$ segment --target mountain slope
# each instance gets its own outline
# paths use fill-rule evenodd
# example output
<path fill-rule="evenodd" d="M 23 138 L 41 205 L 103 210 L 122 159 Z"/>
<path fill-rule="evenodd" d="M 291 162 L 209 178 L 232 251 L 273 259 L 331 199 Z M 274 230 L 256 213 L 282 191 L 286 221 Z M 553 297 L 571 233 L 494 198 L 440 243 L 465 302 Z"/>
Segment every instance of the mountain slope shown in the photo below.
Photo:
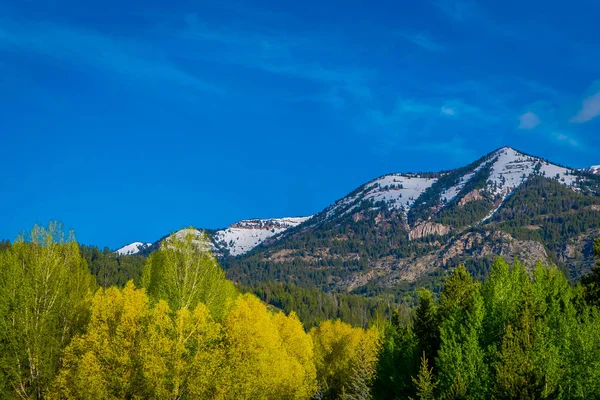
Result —
<path fill-rule="evenodd" d="M 553 164 L 546 160 L 505 147 L 489 154 L 463 168 L 437 173 L 393 174 L 380 177 L 360 187 L 304 223 L 279 235 L 277 241 L 267 241 L 242 256 L 223 258 L 230 277 L 248 283 L 273 280 L 287 281 L 298 285 L 319 287 L 328 290 L 352 290 L 363 293 L 376 293 L 387 288 L 405 288 L 423 281 L 435 282 L 438 276 L 459 263 L 467 262 L 474 273 L 485 275 L 490 262 L 498 255 L 521 258 L 529 267 L 538 261 L 558 263 L 575 277 L 591 265 L 586 247 L 600 228 L 600 201 L 597 179 L 590 174 Z M 584 259 L 576 263 L 568 257 L 574 248 L 583 249 Z M 524 204 L 529 205 L 512 224 L 508 215 Z"/>

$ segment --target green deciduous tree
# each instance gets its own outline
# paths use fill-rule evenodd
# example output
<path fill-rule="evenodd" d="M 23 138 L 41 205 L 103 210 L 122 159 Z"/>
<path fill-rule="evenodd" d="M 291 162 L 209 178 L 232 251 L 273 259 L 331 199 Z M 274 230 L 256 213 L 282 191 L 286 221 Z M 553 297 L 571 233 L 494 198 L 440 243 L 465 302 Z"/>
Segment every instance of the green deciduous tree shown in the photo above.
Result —
<path fill-rule="evenodd" d="M 143 270 L 141 284 L 152 298 L 166 300 L 172 309 L 193 309 L 201 302 L 205 304 L 215 318 L 220 319 L 224 313 L 227 299 L 235 297 L 237 293 L 232 283 L 225 279 L 225 274 L 209 250 L 210 245 L 206 236 L 192 229 L 188 229 L 179 232 L 164 240 L 159 250 L 152 254 L 148 259 Z"/>
<path fill-rule="evenodd" d="M 34 226 L 27 239 L 21 237 L 11 246 L 0 253 L 0 367 L 2 371 L 5 397 L 43 398 L 59 367 L 61 354 L 73 336 L 87 324 L 89 302 L 93 286 L 93 280 L 72 236 L 66 238 L 57 223 L 50 223 L 48 227 Z"/>

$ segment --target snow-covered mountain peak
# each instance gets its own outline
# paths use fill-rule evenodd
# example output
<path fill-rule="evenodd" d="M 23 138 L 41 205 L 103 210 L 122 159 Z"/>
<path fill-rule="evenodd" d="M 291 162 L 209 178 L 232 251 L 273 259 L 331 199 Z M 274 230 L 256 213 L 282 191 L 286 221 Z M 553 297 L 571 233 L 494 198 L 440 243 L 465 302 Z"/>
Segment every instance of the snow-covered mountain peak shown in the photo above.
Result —
<path fill-rule="evenodd" d="M 494 153 L 494 161 L 491 167 L 490 176 L 488 182 L 488 190 L 493 194 L 505 197 L 517 188 L 532 175 L 539 175 L 556 179 L 568 187 L 572 187 L 576 181 L 575 171 L 570 169 L 558 166 L 540 158 L 526 155 L 515 150 L 509 147 L 505 147 L 498 150 Z"/>
<path fill-rule="evenodd" d="M 266 219 L 258 219 L 242 220 L 231 225 L 227 228 L 216 232 L 212 238 L 214 244 L 217 249 L 222 251 L 227 250 L 231 256 L 235 256 L 243 254 L 262 243 L 266 240 L 306 221 L 312 217 L 293 217 Z"/>
<path fill-rule="evenodd" d="M 148 247 L 152 245 L 152 243 L 133 242 L 133 243 L 127 245 L 122 247 L 114 252 L 120 255 L 133 255 L 138 253 Z"/>

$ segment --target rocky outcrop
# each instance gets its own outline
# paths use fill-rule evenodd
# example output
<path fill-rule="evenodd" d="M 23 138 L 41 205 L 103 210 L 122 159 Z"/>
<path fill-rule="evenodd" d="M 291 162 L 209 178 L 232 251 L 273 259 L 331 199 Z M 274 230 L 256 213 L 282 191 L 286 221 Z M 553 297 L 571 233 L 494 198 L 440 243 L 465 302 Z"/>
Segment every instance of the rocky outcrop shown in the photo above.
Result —
<path fill-rule="evenodd" d="M 413 228 L 409 232 L 409 239 L 412 240 L 419 239 L 424 237 L 433 235 L 437 235 L 441 236 L 450 233 L 451 227 L 442 224 L 431 222 L 424 222 L 419 224 Z"/>
<path fill-rule="evenodd" d="M 496 256 L 502 256 L 509 261 L 517 258 L 528 267 L 533 267 L 536 263 L 541 262 L 547 265 L 549 257 L 545 248 L 541 243 L 531 240 L 520 240 L 513 238 L 510 234 L 501 231 L 487 232 L 470 232 L 458 238 L 448 245 L 441 255 L 441 261 L 443 265 L 448 265 L 452 260 L 467 255 L 474 258 L 481 258 L 489 255 Z"/>
<path fill-rule="evenodd" d="M 479 190 L 473 190 L 467 194 L 459 201 L 458 205 L 462 207 L 463 206 L 468 203 L 474 201 L 481 200 L 484 198 L 483 197 Z"/>

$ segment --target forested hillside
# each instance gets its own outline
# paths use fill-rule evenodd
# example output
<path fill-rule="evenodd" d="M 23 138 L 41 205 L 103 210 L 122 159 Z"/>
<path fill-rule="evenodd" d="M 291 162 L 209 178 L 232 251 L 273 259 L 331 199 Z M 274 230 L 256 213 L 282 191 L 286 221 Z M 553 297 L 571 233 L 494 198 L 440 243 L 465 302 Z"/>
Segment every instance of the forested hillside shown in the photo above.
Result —
<path fill-rule="evenodd" d="M 503 147 L 463 168 L 439 173 L 395 174 L 382 177 L 362 186 L 309 220 L 237 257 L 223 257 L 222 262 L 232 280 L 251 285 L 272 280 L 325 291 L 341 291 L 373 296 L 402 293 L 407 294 L 424 285 L 435 291 L 440 290 L 440 280 L 447 272 L 462 263 L 478 280 L 488 276 L 493 260 L 500 255 L 509 260 L 517 257 L 531 270 L 538 262 L 557 265 L 573 283 L 593 266 L 592 240 L 600 234 L 600 180 L 598 176 L 552 164 L 545 160 Z"/>

